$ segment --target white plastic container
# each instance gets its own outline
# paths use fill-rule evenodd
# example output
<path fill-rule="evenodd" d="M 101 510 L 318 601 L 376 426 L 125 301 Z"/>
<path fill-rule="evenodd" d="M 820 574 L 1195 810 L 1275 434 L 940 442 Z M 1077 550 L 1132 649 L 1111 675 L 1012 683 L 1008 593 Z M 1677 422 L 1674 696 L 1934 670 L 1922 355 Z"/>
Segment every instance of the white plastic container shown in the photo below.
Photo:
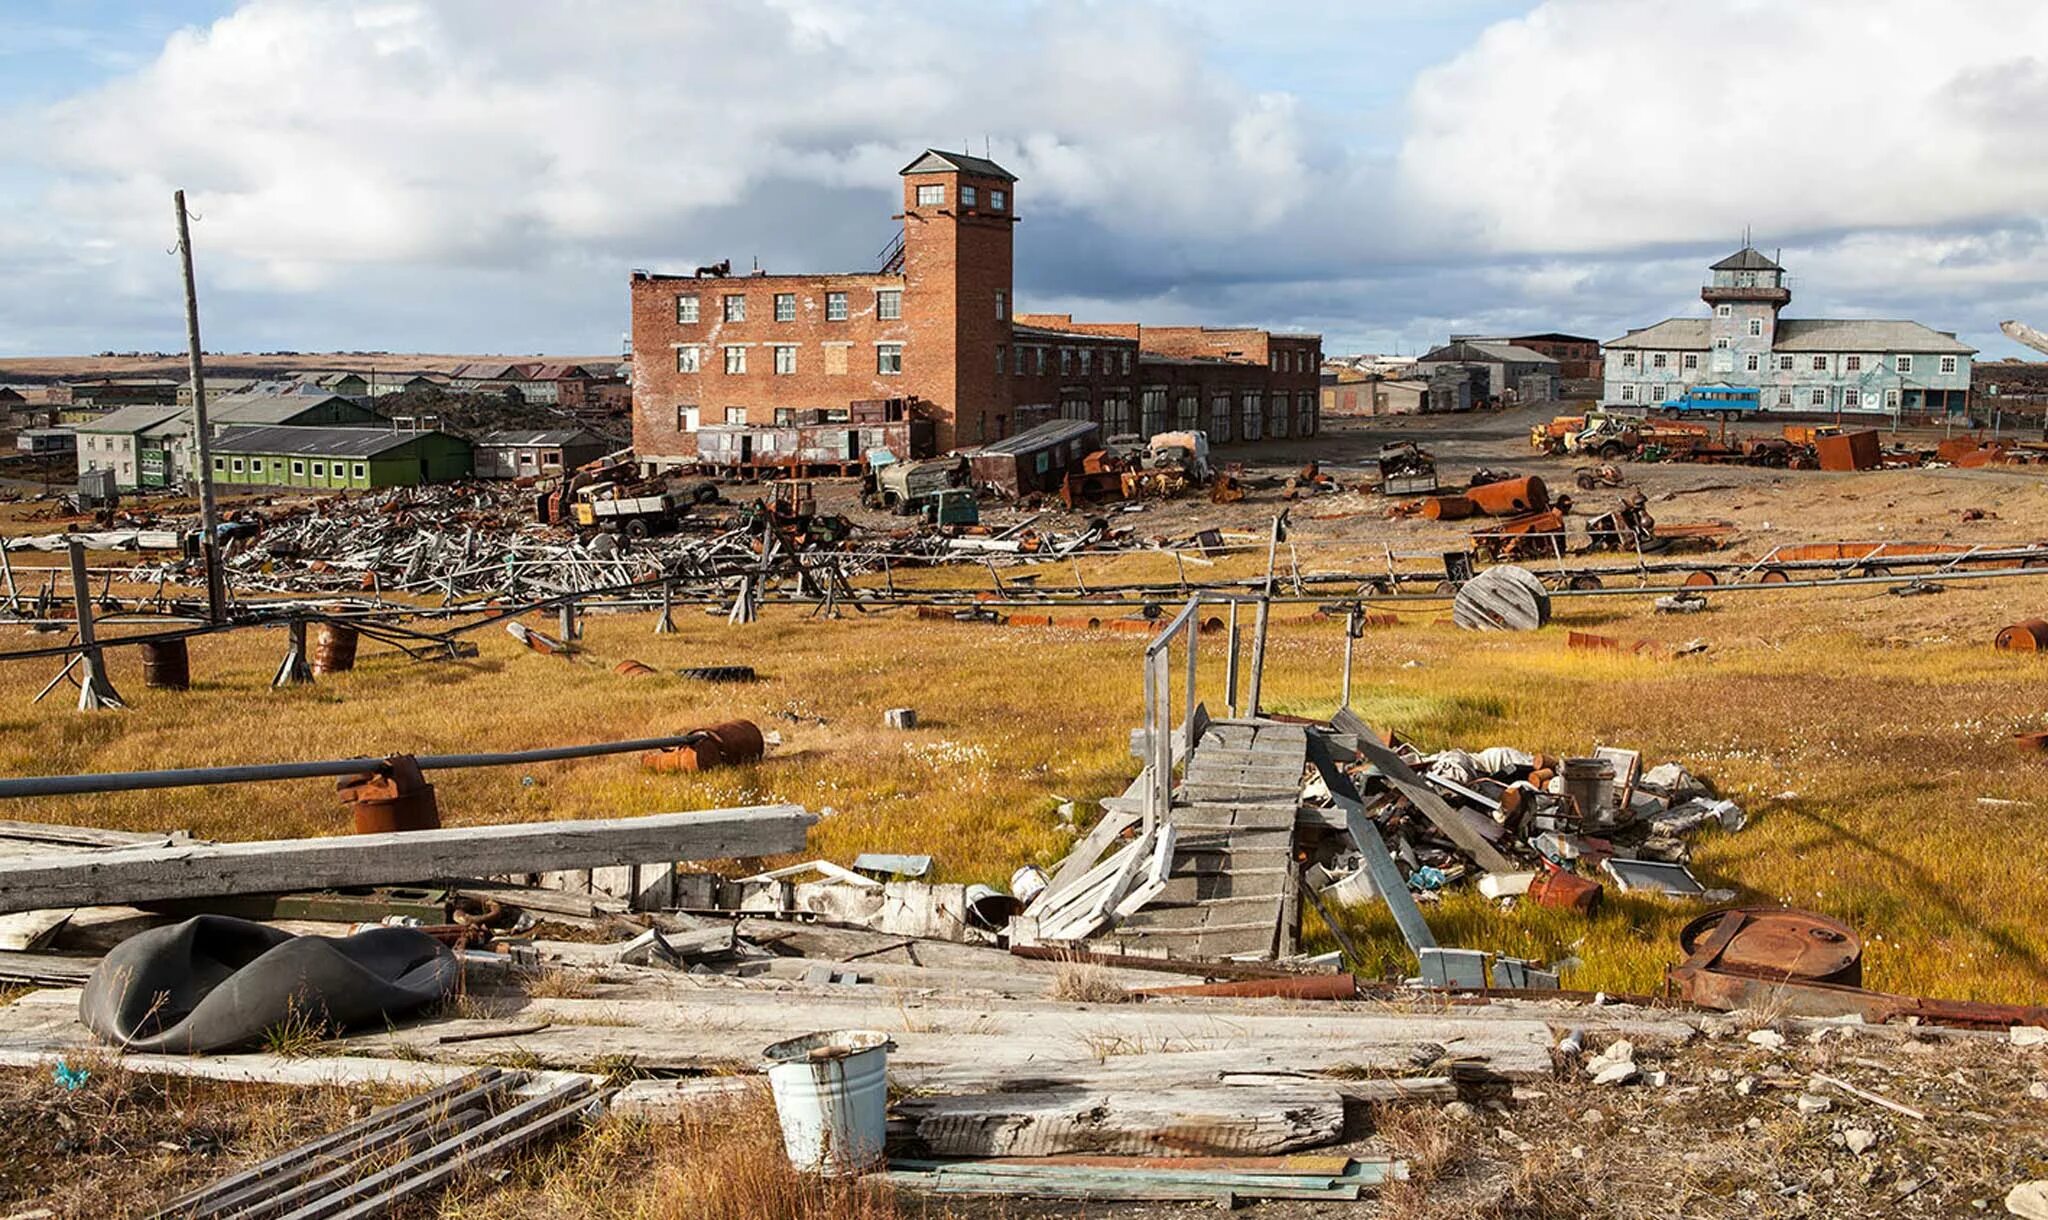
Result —
<path fill-rule="evenodd" d="M 831 1176 L 863 1173 L 883 1160 L 886 1129 L 888 1034 L 874 1031 L 825 1031 L 783 1041 L 767 1047 L 768 1074 L 789 1160 L 798 1170 Z"/>
<path fill-rule="evenodd" d="M 1048 886 L 1048 878 L 1044 871 L 1033 865 L 1023 865 L 1012 873 L 1010 880 L 1011 891 L 1018 901 L 1028 906 Z"/>

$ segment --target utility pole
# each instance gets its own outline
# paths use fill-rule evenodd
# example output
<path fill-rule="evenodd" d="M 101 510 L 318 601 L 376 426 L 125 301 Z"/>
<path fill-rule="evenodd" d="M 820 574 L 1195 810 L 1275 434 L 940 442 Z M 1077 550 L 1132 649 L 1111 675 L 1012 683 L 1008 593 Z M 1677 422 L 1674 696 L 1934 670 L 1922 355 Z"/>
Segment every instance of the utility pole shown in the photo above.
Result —
<path fill-rule="evenodd" d="M 185 195 L 181 188 L 174 193 L 178 238 L 183 273 L 189 354 L 189 372 L 192 386 L 197 469 L 200 495 L 202 524 L 201 551 L 206 573 L 209 620 L 217 624 L 225 620 L 224 578 L 220 563 L 216 505 L 211 474 L 211 451 L 195 278 Z"/>

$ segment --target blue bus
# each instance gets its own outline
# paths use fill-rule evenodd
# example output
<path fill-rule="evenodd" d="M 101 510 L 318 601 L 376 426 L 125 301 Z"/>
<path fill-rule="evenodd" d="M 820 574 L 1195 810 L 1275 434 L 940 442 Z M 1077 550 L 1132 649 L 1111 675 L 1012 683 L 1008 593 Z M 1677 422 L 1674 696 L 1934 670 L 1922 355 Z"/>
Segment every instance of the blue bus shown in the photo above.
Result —
<path fill-rule="evenodd" d="M 1760 411 L 1761 399 L 1758 388 L 1721 385 L 1698 385 L 1689 388 L 1686 393 L 1675 399 L 1668 399 L 1661 405 L 1663 410 L 1674 415 L 1701 413 L 1732 415 L 1754 415 Z"/>

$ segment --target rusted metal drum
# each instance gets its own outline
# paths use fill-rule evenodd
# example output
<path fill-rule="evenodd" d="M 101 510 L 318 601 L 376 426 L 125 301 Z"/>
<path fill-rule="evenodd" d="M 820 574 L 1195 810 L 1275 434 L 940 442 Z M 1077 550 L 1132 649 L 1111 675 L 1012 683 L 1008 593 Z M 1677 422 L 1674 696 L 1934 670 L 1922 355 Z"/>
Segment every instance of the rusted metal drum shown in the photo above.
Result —
<path fill-rule="evenodd" d="M 436 829 L 441 826 L 433 784 L 425 784 L 417 789 L 390 797 L 359 799 L 349 803 L 354 833 L 365 834 Z"/>
<path fill-rule="evenodd" d="M 1603 887 L 1597 882 L 1570 873 L 1545 871 L 1538 874 L 1527 891 L 1528 898 L 1537 905 L 1558 909 L 1571 910 L 1590 917 L 1597 909 L 1603 896 Z"/>
<path fill-rule="evenodd" d="M 355 664 L 359 633 L 352 627 L 326 622 L 316 624 L 311 660 L 311 670 L 315 676 L 352 671 Z"/>
<path fill-rule="evenodd" d="M 693 731 L 702 735 L 690 745 L 646 752 L 641 755 L 641 762 L 646 769 L 659 772 L 693 772 L 758 761 L 765 752 L 765 741 L 758 727 L 750 721 L 736 719 Z"/>
<path fill-rule="evenodd" d="M 1762 977 L 1860 985 L 1862 942 L 1853 929 L 1835 918 L 1788 908 L 1735 908 L 1747 919 L 1712 965 L 1714 971 Z M 1694 920 L 1680 932 L 1681 949 L 1690 956 L 1730 911 L 1722 909 Z"/>
<path fill-rule="evenodd" d="M 657 672 L 654 668 L 636 660 L 627 659 L 619 662 L 615 667 L 615 673 L 624 676 L 636 677 L 653 675 Z"/>
<path fill-rule="evenodd" d="M 1774 567 L 1764 569 L 1758 579 L 1761 584 L 1782 584 L 1789 583 L 1792 578 L 1791 573 L 1786 569 Z"/>
<path fill-rule="evenodd" d="M 1466 496 L 1430 496 L 1422 500 L 1421 515 L 1428 520 L 1459 520 L 1471 517 L 1477 509 L 1474 501 Z"/>
<path fill-rule="evenodd" d="M 1697 570 L 1688 574 L 1682 584 L 1687 587 L 1711 587 L 1718 585 L 1718 577 L 1712 571 L 1704 570 Z"/>
<path fill-rule="evenodd" d="M 1482 485 L 1467 489 L 1463 497 L 1488 516 L 1504 517 L 1541 512 L 1551 506 L 1546 486 L 1540 477 L 1529 477 Z"/>
<path fill-rule="evenodd" d="M 190 685 L 189 651 L 187 640 L 179 639 L 146 642 L 141 645 L 144 682 L 148 688 L 171 690 L 188 690 Z"/>
<path fill-rule="evenodd" d="M 1997 633 L 1994 643 L 1997 649 L 2015 651 L 2048 651 L 2048 620 L 2030 619 L 2004 628 Z"/>

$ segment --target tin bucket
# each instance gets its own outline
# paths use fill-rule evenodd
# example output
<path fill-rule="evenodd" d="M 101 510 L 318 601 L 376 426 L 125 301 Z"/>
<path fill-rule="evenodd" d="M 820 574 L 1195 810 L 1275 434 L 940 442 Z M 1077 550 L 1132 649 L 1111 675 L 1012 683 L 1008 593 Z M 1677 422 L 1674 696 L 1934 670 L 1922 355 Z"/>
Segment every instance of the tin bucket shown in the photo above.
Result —
<path fill-rule="evenodd" d="M 1044 871 L 1035 866 L 1025 865 L 1014 871 L 1010 878 L 1011 891 L 1019 902 L 1028 906 L 1050 883 Z"/>
<path fill-rule="evenodd" d="M 783 1041 L 766 1047 L 767 1071 L 789 1160 L 797 1170 L 832 1175 L 859 1174 L 883 1160 L 887 1110 L 886 1069 L 889 1036 L 877 1031 L 825 1031 Z"/>

